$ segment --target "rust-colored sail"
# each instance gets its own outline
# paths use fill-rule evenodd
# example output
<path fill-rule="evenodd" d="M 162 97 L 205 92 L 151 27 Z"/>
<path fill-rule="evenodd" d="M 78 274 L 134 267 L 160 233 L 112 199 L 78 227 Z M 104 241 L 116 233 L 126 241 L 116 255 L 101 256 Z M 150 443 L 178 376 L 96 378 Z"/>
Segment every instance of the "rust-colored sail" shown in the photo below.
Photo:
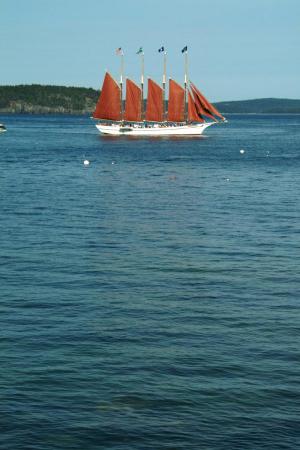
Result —
<path fill-rule="evenodd" d="M 96 119 L 102 119 L 113 120 L 117 121 L 121 120 L 121 95 L 119 86 L 110 74 L 106 72 L 100 96 L 95 109 L 93 116 Z"/>
<path fill-rule="evenodd" d="M 180 122 L 184 121 L 184 89 L 177 83 L 171 79 L 169 81 L 169 91 L 168 114 L 168 121 Z"/>
<path fill-rule="evenodd" d="M 224 116 L 222 116 L 220 112 L 209 102 L 199 90 L 193 83 L 190 83 L 192 89 L 194 93 L 195 93 L 203 107 L 205 109 L 211 114 L 220 118 L 223 120 L 225 120 Z"/>
<path fill-rule="evenodd" d="M 161 122 L 163 119 L 163 91 L 161 87 L 152 80 L 148 78 L 148 95 L 146 113 L 146 121 L 154 121 Z"/>
<path fill-rule="evenodd" d="M 125 112 L 124 119 L 127 121 L 141 121 L 141 89 L 134 82 L 129 79 L 126 79 L 126 97 Z"/>
<path fill-rule="evenodd" d="M 198 113 L 196 104 L 190 91 L 188 93 L 188 120 L 192 122 L 204 122 L 204 120 L 201 115 L 201 114 Z"/>
<path fill-rule="evenodd" d="M 194 100 L 197 111 L 201 116 L 205 116 L 210 118 L 215 121 L 216 121 L 216 118 L 212 115 L 204 104 L 201 100 L 198 94 L 195 90 L 193 86 L 191 86 L 191 91 L 193 95 Z"/>

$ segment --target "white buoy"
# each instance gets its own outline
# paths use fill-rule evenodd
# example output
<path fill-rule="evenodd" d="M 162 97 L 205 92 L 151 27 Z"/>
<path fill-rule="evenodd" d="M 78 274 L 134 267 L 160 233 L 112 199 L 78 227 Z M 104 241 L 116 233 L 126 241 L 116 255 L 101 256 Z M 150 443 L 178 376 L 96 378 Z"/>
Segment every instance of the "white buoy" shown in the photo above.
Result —
<path fill-rule="evenodd" d="M 242 148 L 240 151 L 241 154 L 244 154 L 245 152 L 244 148 L 243 150 Z"/>
<path fill-rule="evenodd" d="M 86 167 L 87 166 L 90 164 L 90 161 L 86 159 L 86 160 L 83 161 L 83 163 Z"/>
<path fill-rule="evenodd" d="M 115 161 L 111 161 L 113 162 L 110 164 L 114 165 L 115 163 Z"/>

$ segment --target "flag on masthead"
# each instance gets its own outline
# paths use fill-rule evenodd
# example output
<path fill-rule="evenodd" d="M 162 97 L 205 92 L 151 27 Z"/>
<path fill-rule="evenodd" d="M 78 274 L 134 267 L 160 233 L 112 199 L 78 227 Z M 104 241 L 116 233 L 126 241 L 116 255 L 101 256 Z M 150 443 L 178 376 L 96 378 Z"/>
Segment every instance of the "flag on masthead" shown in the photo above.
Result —
<path fill-rule="evenodd" d="M 160 52 L 164 52 L 165 50 L 163 45 L 162 47 L 158 49 L 159 54 Z"/>
<path fill-rule="evenodd" d="M 187 46 L 186 46 L 180 51 L 183 53 L 187 52 Z"/>
<path fill-rule="evenodd" d="M 120 47 L 116 49 L 116 54 L 122 56 L 123 56 L 124 53 L 123 52 L 122 48 Z"/>
<path fill-rule="evenodd" d="M 137 50 L 136 54 L 140 54 L 143 53 L 143 49 L 141 46 L 138 51 Z"/>

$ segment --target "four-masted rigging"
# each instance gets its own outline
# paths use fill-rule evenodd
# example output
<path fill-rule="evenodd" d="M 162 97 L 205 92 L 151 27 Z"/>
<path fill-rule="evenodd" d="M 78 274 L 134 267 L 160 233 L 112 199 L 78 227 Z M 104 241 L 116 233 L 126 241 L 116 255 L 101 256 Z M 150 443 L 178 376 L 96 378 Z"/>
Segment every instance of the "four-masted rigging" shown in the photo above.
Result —
<path fill-rule="evenodd" d="M 101 92 L 92 118 L 101 120 L 96 126 L 101 133 L 118 135 L 122 134 L 139 135 L 200 135 L 209 126 L 217 122 L 226 120 L 218 110 L 210 103 L 193 83 L 188 80 L 187 46 L 182 51 L 185 55 L 185 75 L 183 87 L 171 78 L 169 80 L 169 99 L 166 103 L 166 53 L 163 46 L 159 51 L 164 53 L 164 69 L 162 87 L 149 77 L 146 107 L 144 109 L 144 55 L 141 47 L 138 53 L 142 55 L 141 62 L 142 71 L 141 76 L 141 87 L 133 81 L 126 78 L 126 90 L 125 109 L 123 98 L 123 69 L 124 65 L 122 48 L 118 48 L 117 52 L 121 57 L 121 70 L 120 83 L 118 84 L 110 74 L 106 72 Z"/>

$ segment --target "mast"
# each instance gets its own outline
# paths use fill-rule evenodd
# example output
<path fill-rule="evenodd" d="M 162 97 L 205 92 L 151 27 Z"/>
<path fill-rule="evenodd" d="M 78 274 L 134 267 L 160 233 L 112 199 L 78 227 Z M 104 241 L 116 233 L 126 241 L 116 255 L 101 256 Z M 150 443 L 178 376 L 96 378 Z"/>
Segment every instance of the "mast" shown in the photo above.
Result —
<path fill-rule="evenodd" d="M 120 113 L 121 121 L 123 121 L 124 112 L 123 103 L 123 86 L 124 68 L 124 53 L 121 47 L 120 47 L 116 50 L 116 54 L 121 57 L 120 62 Z"/>
<path fill-rule="evenodd" d="M 187 99 L 188 72 L 188 63 L 187 46 L 186 46 L 182 49 L 182 53 L 184 53 L 185 59 L 185 66 L 184 85 L 184 120 L 187 121 L 188 119 Z"/>
<path fill-rule="evenodd" d="M 120 73 L 120 86 L 121 108 L 121 120 L 123 121 L 124 112 L 123 101 L 123 85 L 124 67 L 124 55 L 123 50 L 121 56 Z"/>
<path fill-rule="evenodd" d="M 166 121 L 166 56 L 167 54 L 165 50 L 164 52 L 164 66 L 163 83 L 163 120 Z"/>
<path fill-rule="evenodd" d="M 141 118 L 143 121 L 145 116 L 144 109 L 144 52 L 142 52 L 141 57 Z"/>
<path fill-rule="evenodd" d="M 143 49 L 144 48 L 140 47 L 136 54 L 141 56 L 141 119 L 142 121 L 145 119 L 144 102 L 144 61 L 144 54 Z"/>
<path fill-rule="evenodd" d="M 163 97 L 163 121 L 166 121 L 166 59 L 167 53 L 163 45 L 158 51 L 160 54 L 162 51 L 164 56 L 163 61 L 163 77 L 162 81 Z"/>

